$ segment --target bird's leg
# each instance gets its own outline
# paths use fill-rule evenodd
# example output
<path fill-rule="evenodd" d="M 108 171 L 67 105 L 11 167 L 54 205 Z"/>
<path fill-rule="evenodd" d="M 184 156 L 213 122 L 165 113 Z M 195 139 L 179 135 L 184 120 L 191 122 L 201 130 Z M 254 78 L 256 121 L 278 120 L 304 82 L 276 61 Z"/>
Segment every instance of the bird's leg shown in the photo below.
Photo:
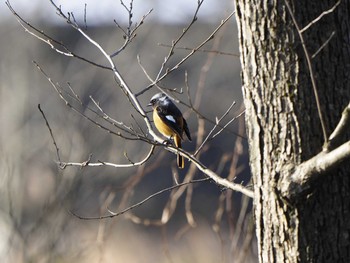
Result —
<path fill-rule="evenodd" d="M 173 139 L 171 135 L 170 137 L 164 140 L 163 143 L 163 144 L 168 145 L 173 145 L 174 143 L 173 144 Z"/>

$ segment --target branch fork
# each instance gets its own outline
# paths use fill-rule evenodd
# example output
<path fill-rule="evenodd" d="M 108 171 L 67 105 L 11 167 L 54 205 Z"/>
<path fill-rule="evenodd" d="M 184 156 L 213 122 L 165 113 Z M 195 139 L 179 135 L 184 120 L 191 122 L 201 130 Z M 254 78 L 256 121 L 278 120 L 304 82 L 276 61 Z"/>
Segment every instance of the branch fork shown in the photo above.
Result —
<path fill-rule="evenodd" d="M 343 162 L 350 159 L 350 140 L 347 141 L 340 145 L 339 144 L 341 139 L 349 129 L 350 125 L 350 102 L 344 110 L 338 124 L 328 140 L 328 144 L 325 145 L 323 151 L 310 159 L 300 164 L 293 170 L 289 169 L 287 164 L 285 167 L 284 171 L 281 175 L 279 186 L 282 196 L 290 200 L 297 199 L 310 190 L 312 183 L 328 173 L 333 169 Z"/>

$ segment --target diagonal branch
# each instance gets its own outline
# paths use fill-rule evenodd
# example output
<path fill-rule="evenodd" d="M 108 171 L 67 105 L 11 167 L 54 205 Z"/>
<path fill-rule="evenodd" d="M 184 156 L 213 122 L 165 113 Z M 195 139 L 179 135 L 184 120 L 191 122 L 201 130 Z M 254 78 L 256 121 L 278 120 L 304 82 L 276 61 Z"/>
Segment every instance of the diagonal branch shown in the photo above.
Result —
<path fill-rule="evenodd" d="M 229 107 L 223 115 L 218 119 L 217 117 L 216 122 L 216 123 L 210 131 L 206 137 L 203 141 L 199 146 L 194 154 L 195 157 L 199 151 L 203 148 L 204 144 L 211 140 L 209 139 L 212 138 L 212 139 L 215 137 L 211 137 L 211 136 L 214 131 L 218 126 L 224 117 L 228 115 L 231 110 L 236 103 L 234 100 Z M 234 119 L 238 118 L 236 117 L 232 118 Z M 220 132 L 224 129 L 223 127 Z M 231 122 L 230 120 L 229 122 Z"/>
<path fill-rule="evenodd" d="M 337 148 L 330 152 L 320 152 L 319 154 L 297 166 L 295 170 L 286 172 L 282 177 L 280 181 L 280 190 L 282 195 L 288 199 L 292 200 L 299 197 L 303 193 L 308 191 L 311 187 L 311 183 L 330 171 L 346 160 L 350 159 L 350 141 L 348 141 L 343 144 Z"/>
<path fill-rule="evenodd" d="M 63 43 L 56 40 L 47 34 L 43 31 L 38 29 L 29 23 L 24 20 L 11 6 L 9 1 L 5 2 L 9 9 L 15 17 L 20 25 L 22 26 L 25 31 L 39 40 L 45 43 L 58 53 L 62 55 L 70 57 L 74 57 L 95 66 L 101 68 L 111 70 L 111 68 L 101 65 L 90 60 L 77 54 L 72 51 L 65 45 Z"/>
<path fill-rule="evenodd" d="M 300 33 L 302 33 L 307 30 L 313 25 L 319 21 L 324 16 L 333 12 L 341 2 L 341 0 L 340 0 L 329 9 L 321 13 L 318 17 L 313 20 L 306 26 L 300 30 Z"/>
<path fill-rule="evenodd" d="M 311 57 L 313 59 L 327 46 L 330 41 L 334 36 L 335 35 L 335 31 L 333 31 L 326 41 L 321 45 L 318 49 Z"/>
<path fill-rule="evenodd" d="M 208 178 L 204 178 L 204 179 L 193 180 L 193 181 L 181 183 L 182 184 L 177 184 L 167 188 L 165 188 L 151 195 L 139 202 L 119 212 L 114 212 L 110 210 L 108 210 L 110 214 L 108 215 L 96 217 L 87 217 L 81 216 L 71 211 L 70 212 L 71 214 L 80 219 L 87 220 L 98 220 L 102 219 L 111 218 L 122 215 L 123 214 L 131 210 L 136 208 L 145 203 L 151 199 L 159 195 L 179 187 L 190 184 L 207 181 L 209 180 Z"/>
<path fill-rule="evenodd" d="M 172 72 L 177 69 L 191 57 L 195 53 L 200 50 L 204 45 L 212 39 L 213 39 L 215 35 L 230 19 L 234 14 L 236 12 L 232 12 L 223 20 L 221 22 L 219 26 L 201 43 L 196 47 L 192 49 L 189 53 L 173 66 L 171 68 L 167 69 L 165 73 L 162 76 L 161 73 L 162 73 L 166 63 L 167 63 L 171 55 L 172 55 L 178 41 L 173 42 L 168 55 L 169 56 L 165 57 L 164 61 L 154 81 L 145 88 L 136 94 L 137 97 L 147 91 L 165 78 Z M 184 34 L 181 34 L 181 35 L 178 39 L 182 38 Z M 188 30 L 187 27 L 186 30 Z"/>
<path fill-rule="evenodd" d="M 311 187 L 311 183 L 330 171 L 346 160 L 350 159 L 350 140 L 338 146 L 340 140 L 349 129 L 350 119 L 350 102 L 343 111 L 340 121 L 329 138 L 328 142 L 320 153 L 308 160 L 300 164 L 296 168 L 292 165 L 290 170 L 287 166 L 284 172 L 282 172 L 280 182 L 280 190 L 283 196 L 289 199 L 297 198 L 302 193 L 307 191 Z"/>
<path fill-rule="evenodd" d="M 52 140 L 55 148 L 56 149 L 56 153 L 58 162 L 61 162 L 60 154 L 59 153 L 59 149 L 53 134 L 52 130 L 46 117 L 42 109 L 41 110 L 41 106 L 42 105 L 38 104 L 38 108 L 44 119 L 47 127 L 48 129 Z"/>

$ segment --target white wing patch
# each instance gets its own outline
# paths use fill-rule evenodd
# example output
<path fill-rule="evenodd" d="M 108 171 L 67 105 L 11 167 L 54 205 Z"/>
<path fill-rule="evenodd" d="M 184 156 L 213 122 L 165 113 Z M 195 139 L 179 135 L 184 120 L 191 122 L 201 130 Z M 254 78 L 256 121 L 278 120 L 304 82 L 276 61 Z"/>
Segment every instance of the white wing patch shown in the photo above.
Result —
<path fill-rule="evenodd" d="M 176 123 L 176 121 L 173 116 L 169 115 L 164 116 L 170 121 L 174 123 Z"/>

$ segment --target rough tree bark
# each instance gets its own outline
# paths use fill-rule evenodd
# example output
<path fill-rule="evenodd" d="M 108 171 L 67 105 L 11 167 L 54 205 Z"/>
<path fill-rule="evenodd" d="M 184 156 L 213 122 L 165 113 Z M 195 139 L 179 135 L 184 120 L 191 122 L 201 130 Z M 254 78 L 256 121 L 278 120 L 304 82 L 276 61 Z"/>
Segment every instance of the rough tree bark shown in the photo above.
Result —
<path fill-rule="evenodd" d="M 309 28 L 302 32 L 304 43 L 310 57 L 319 50 L 318 54 L 310 60 L 314 75 L 327 137 L 335 129 L 343 110 L 350 101 L 350 0 L 319 0 L 303 1 L 291 0 L 274 0 L 270 1 L 250 0 L 236 0 L 236 16 L 238 25 L 241 56 L 243 89 L 246 112 L 246 122 L 250 153 L 250 164 L 254 182 L 254 206 L 260 262 L 350 262 L 350 162 L 340 162 L 335 169 L 327 169 L 323 172 L 316 171 L 304 184 L 302 190 L 293 195 L 281 190 L 301 165 L 321 152 L 325 142 L 310 76 L 310 71 L 297 27 L 301 30 L 313 21 Z M 342 143 L 350 139 L 349 128 L 342 139 Z M 286 1 L 290 4 L 291 10 L 287 8 Z M 345 150 L 350 151 L 348 142 Z M 339 141 L 332 149 L 340 145 Z"/>

